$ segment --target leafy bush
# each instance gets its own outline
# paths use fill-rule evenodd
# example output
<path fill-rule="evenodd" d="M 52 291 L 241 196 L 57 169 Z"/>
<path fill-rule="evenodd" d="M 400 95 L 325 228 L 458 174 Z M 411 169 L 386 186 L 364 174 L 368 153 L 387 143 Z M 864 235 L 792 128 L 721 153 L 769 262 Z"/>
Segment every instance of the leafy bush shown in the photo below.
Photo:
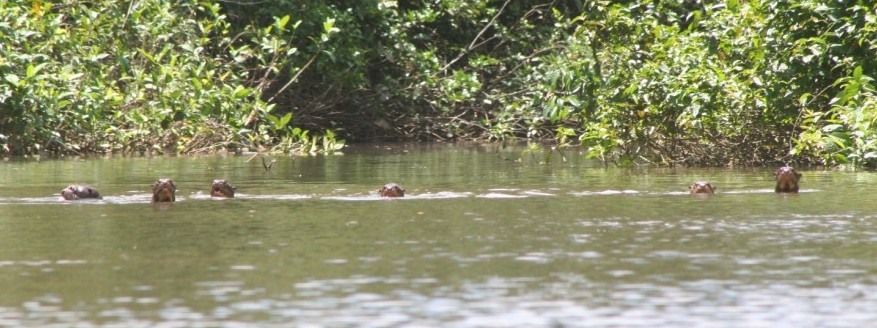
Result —
<path fill-rule="evenodd" d="M 280 18 L 265 28 L 249 27 L 234 35 L 218 5 L 192 2 L 172 3 L 149 0 L 134 2 L 123 1 L 81 2 L 61 4 L 33 1 L 30 6 L 17 2 L 3 2 L 0 6 L 0 101 L 4 104 L 0 124 L 5 153 L 27 154 L 45 151 L 58 154 L 103 152 L 140 153 L 188 153 L 250 145 L 256 147 L 275 144 L 281 138 L 292 138 L 301 143 L 312 142 L 303 131 L 295 135 L 292 129 L 269 129 L 268 117 L 274 107 L 262 99 L 262 93 L 276 84 L 280 72 L 296 71 L 289 58 L 297 50 L 286 41 L 294 35 L 295 26 L 288 17 Z"/>
<path fill-rule="evenodd" d="M 154 0 L 59 4 L 0 2 L 0 100 L 4 105 L 0 122 L 0 141 L 4 153 L 60 152 L 190 152 L 245 146 L 287 152 L 326 152 L 341 146 L 340 138 L 354 141 L 475 139 L 480 140 L 553 139 L 559 144 L 587 145 L 590 156 L 624 165 L 642 162 L 676 165 L 850 164 L 854 166 L 875 165 L 874 119 L 875 33 L 877 29 L 877 5 L 859 1 L 824 2 L 808 0 L 702 2 L 673 0 L 645 1 L 493 1 L 273 0 L 255 6 L 242 2 L 187 2 L 171 5 Z"/>
<path fill-rule="evenodd" d="M 877 165 L 877 137 L 874 123 L 877 118 L 877 97 L 872 78 L 877 72 L 877 40 L 873 37 L 877 29 L 877 5 L 865 6 L 861 4 L 803 2 L 792 7 L 799 16 L 789 18 L 787 25 L 804 30 L 806 34 L 794 40 L 792 50 L 791 62 L 807 73 L 796 77 L 790 83 L 803 83 L 809 87 L 796 95 L 803 109 L 800 120 L 803 130 L 797 144 L 796 153 L 810 152 L 819 155 L 826 165 L 845 164 L 854 167 L 867 166 L 873 168 Z"/>

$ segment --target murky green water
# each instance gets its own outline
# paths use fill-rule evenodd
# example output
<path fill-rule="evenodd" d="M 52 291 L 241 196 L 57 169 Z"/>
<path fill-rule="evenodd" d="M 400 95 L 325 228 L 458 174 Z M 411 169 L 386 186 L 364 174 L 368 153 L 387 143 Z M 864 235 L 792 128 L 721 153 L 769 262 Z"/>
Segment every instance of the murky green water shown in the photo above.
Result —
<path fill-rule="evenodd" d="M 624 327 L 687 326 L 796 327 L 868 326 L 877 321 L 877 204 L 874 200 L 875 173 L 805 171 L 800 195 L 774 195 L 770 170 L 606 169 L 571 152 L 564 163 L 556 153 L 549 164 L 539 163 L 544 158 L 489 147 L 397 145 L 348 150 L 345 156 L 279 159 L 270 173 L 245 157 L 203 157 L 72 160 L 0 164 L 0 326 L 259 326 L 477 327 L 614 326 Z M 179 188 L 177 204 L 159 207 L 149 203 L 148 185 L 158 177 L 173 177 Z M 94 185 L 106 196 L 103 201 L 59 202 L 59 190 L 76 181 Z M 226 178 L 238 187 L 237 199 L 211 200 L 205 193 L 213 178 Z M 708 198 L 685 194 L 688 183 L 703 179 L 714 181 L 720 193 Z M 403 199 L 380 199 L 373 192 L 390 181 L 402 184 L 409 194 Z"/>

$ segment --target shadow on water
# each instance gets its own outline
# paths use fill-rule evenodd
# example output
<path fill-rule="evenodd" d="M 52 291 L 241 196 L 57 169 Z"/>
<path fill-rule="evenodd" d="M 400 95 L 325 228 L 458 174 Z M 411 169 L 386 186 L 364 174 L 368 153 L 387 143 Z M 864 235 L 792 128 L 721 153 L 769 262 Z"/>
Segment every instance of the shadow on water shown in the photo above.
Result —
<path fill-rule="evenodd" d="M 873 174 L 805 170 L 800 194 L 774 194 L 770 169 L 607 169 L 570 150 L 564 161 L 493 147 L 386 145 L 353 149 L 343 156 L 280 158 L 270 172 L 240 157 L 127 158 L 0 164 L 0 317 L 0 326 L 220 326 L 455 326 L 464 327 L 553 326 L 865 326 L 877 320 L 877 262 L 873 261 L 877 230 L 877 208 L 869 193 L 877 179 Z M 179 189 L 177 203 L 151 205 L 148 186 L 159 177 L 173 177 Z M 90 183 L 102 192 L 104 200 L 60 201 L 58 192 L 71 183 Z M 239 190 L 235 199 L 212 199 L 207 190 L 214 178 L 229 179 Z M 719 188 L 716 195 L 688 195 L 687 185 L 697 180 L 709 180 Z M 408 190 L 404 198 L 386 199 L 375 193 L 386 182 L 398 182 Z"/>

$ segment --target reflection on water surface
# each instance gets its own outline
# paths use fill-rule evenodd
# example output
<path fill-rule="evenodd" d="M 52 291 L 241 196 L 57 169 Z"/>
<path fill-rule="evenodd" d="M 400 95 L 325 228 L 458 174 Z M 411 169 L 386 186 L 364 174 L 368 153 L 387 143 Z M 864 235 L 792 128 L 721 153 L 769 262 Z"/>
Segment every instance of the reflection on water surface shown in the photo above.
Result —
<path fill-rule="evenodd" d="M 368 149 L 353 149 L 343 156 L 280 159 L 270 173 L 241 157 L 118 158 L 77 161 L 12 162 L 0 165 L 0 315 L 0 326 L 394 326 L 508 327 L 513 326 L 620 326 L 627 327 L 684 326 L 865 326 L 877 320 L 877 261 L 877 206 L 870 199 L 873 174 L 803 170 L 802 193 L 778 195 L 772 192 L 772 168 L 744 170 L 668 169 L 607 169 L 568 151 L 567 161 L 492 147 L 394 145 Z M 177 203 L 158 206 L 150 204 L 149 184 L 161 176 L 173 177 L 179 189 Z M 78 182 L 95 185 L 105 199 L 62 203 L 57 195 L 64 186 Z M 207 189 L 214 178 L 229 179 L 239 191 L 234 199 L 210 199 Z M 716 196 L 688 196 L 687 185 L 696 180 L 709 180 L 719 187 Z M 400 182 L 407 191 L 404 199 L 382 199 L 374 192 L 388 181 Z"/>

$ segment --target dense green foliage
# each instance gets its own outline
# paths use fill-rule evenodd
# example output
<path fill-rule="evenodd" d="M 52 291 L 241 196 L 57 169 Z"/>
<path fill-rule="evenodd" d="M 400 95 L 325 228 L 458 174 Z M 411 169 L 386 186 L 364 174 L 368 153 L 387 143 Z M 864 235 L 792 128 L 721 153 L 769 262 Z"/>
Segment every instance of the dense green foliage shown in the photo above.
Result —
<path fill-rule="evenodd" d="M 297 50 L 286 40 L 294 37 L 295 25 L 288 17 L 278 18 L 264 27 L 248 26 L 233 30 L 218 4 L 149 1 L 75 1 L 63 4 L 53 4 L 36 1 L 0 3 L 0 101 L 3 105 L 0 117 L 0 138 L 4 151 L 14 154 L 27 154 L 45 151 L 62 154 L 71 153 L 114 152 L 133 153 L 174 152 L 189 153 L 228 147 L 269 145 L 286 150 L 317 147 L 317 141 L 306 132 L 289 126 L 290 117 L 270 113 L 275 106 L 263 100 L 262 91 L 282 72 L 294 72 L 292 57 Z M 335 30 L 327 23 L 326 31 L 312 39 L 316 43 L 324 42 Z"/>
<path fill-rule="evenodd" d="M 42 1 L 0 4 L 0 142 L 8 153 L 169 151 L 187 153 L 209 148 L 255 145 L 285 151 L 334 149 L 336 137 L 354 141 L 482 139 L 487 140 L 552 139 L 561 144 L 585 145 L 592 156 L 624 165 L 638 161 L 684 165 L 851 164 L 856 167 L 877 165 L 877 94 L 871 77 L 877 73 L 877 4 L 866 1 L 690 1 L 676 0 L 640 1 L 336 0 L 295 0 L 165 3 L 154 0 L 93 2 L 71 1 L 50 6 Z"/>

